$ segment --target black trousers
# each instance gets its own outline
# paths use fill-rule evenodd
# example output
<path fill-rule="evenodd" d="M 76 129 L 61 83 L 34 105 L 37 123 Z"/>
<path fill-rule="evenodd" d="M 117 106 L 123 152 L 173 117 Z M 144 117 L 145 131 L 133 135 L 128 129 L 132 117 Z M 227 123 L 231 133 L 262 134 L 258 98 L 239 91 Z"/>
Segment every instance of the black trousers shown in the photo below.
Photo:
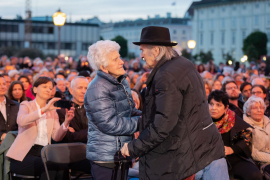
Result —
<path fill-rule="evenodd" d="M 40 155 L 42 147 L 43 146 L 34 145 L 23 160 L 22 162 L 17 160 L 11 159 L 10 170 L 13 173 L 24 175 L 35 176 L 40 176 L 40 180 L 47 180 L 44 164 L 42 160 Z M 69 169 L 67 165 L 63 164 L 47 163 L 47 167 L 50 179 L 53 180 L 65 180 L 69 179 Z"/>
<path fill-rule="evenodd" d="M 129 169 L 130 163 L 123 163 L 121 167 L 125 169 L 125 175 L 121 175 L 121 174 L 118 169 L 119 168 L 119 164 L 111 163 L 112 164 L 106 163 L 106 166 L 111 166 L 115 168 L 110 168 L 102 166 L 99 165 L 91 161 L 91 173 L 94 180 L 115 180 L 122 179 L 126 180 L 128 175 L 128 171 Z M 118 178 L 121 177 L 123 178 Z"/>
<path fill-rule="evenodd" d="M 234 177 L 243 180 L 261 180 L 263 179 L 260 171 L 258 167 L 254 164 L 250 162 L 246 161 L 242 160 L 244 161 L 240 161 L 233 166 L 232 168 L 234 175 Z"/>

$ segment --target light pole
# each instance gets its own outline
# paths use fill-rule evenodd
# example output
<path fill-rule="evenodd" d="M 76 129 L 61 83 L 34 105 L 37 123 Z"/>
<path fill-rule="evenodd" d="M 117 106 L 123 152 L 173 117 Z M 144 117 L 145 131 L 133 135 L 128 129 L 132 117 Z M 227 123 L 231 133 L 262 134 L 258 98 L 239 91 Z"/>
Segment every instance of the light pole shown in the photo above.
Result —
<path fill-rule="evenodd" d="M 191 58 L 190 60 L 192 61 L 193 57 L 192 59 L 192 51 L 195 47 L 196 45 L 196 41 L 194 40 L 189 40 L 187 43 L 188 47 L 191 51 L 190 50 Z"/>
<path fill-rule="evenodd" d="M 53 21 L 55 26 L 58 26 L 58 55 L 60 55 L 61 44 L 60 40 L 61 26 L 63 26 L 65 23 L 66 18 L 66 14 L 60 11 L 60 9 L 55 13 L 53 15 Z"/>

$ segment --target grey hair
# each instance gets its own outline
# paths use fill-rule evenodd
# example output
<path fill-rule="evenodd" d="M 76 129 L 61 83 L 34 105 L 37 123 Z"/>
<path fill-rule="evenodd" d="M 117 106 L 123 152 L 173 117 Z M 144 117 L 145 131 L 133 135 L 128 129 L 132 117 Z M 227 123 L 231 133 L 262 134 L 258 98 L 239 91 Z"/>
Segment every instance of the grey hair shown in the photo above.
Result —
<path fill-rule="evenodd" d="M 71 82 L 70 88 L 71 86 L 72 90 L 75 85 L 75 81 L 78 79 L 83 79 L 87 81 L 88 82 L 87 78 L 83 76 L 76 76 Z"/>
<path fill-rule="evenodd" d="M 57 78 L 56 80 L 55 78 L 55 82 L 58 83 L 60 81 L 64 81 L 65 83 L 65 79 L 61 78 Z"/>
<path fill-rule="evenodd" d="M 263 99 L 259 97 L 252 95 L 245 103 L 243 108 L 244 114 L 250 113 L 251 111 L 252 104 L 253 106 L 255 103 L 259 103 L 264 106 L 264 111 L 266 110 L 266 106 Z"/>
<path fill-rule="evenodd" d="M 169 46 L 163 46 L 151 45 L 147 45 L 145 46 L 149 49 L 155 48 L 153 47 L 158 47 L 159 49 L 159 54 L 156 58 L 156 61 L 162 60 L 160 59 L 163 57 L 167 60 L 171 60 L 173 58 L 181 55 L 180 51 L 175 50 L 173 47 Z"/>

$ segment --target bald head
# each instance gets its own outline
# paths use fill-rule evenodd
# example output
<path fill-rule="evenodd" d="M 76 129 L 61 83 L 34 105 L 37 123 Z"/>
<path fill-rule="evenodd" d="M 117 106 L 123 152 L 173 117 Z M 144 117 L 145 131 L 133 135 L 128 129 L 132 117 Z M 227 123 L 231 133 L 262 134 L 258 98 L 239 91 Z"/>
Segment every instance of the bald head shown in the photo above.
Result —
<path fill-rule="evenodd" d="M 260 78 L 255 78 L 254 80 L 253 78 L 251 85 L 252 83 L 252 86 L 256 85 L 260 85 L 264 86 L 265 85 L 264 81 Z"/>

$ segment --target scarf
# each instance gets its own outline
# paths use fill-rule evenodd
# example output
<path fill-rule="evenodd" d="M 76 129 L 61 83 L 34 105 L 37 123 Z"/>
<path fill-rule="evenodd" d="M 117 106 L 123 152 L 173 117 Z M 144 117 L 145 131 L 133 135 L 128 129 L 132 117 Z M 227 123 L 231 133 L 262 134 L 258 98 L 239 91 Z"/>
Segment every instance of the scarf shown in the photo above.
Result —
<path fill-rule="evenodd" d="M 235 112 L 234 112 L 229 109 L 225 112 L 225 113 L 224 117 L 220 120 L 216 122 L 214 122 L 216 126 L 221 134 L 229 132 L 234 125 L 235 123 Z"/>

